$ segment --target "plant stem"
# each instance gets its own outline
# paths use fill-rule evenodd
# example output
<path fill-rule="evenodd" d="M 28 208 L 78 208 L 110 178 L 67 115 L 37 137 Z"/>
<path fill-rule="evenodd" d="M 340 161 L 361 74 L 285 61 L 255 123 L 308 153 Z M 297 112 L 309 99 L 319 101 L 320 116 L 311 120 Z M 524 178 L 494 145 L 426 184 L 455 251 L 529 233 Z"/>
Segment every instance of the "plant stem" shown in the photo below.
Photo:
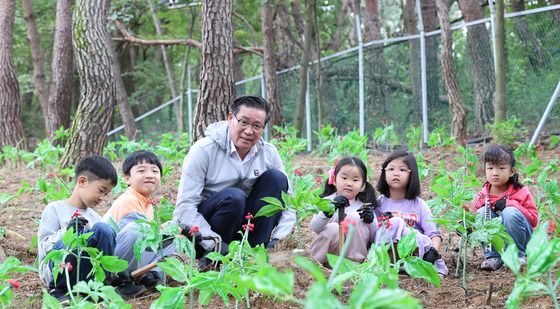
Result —
<path fill-rule="evenodd" d="M 74 295 L 73 295 L 71 286 L 70 285 L 70 278 L 68 268 L 66 265 L 65 268 L 64 273 L 65 273 L 67 289 L 73 304 L 75 305 L 77 304 L 75 298 L 74 300 Z"/>
<path fill-rule="evenodd" d="M 298 234 L 298 247 L 299 249 L 303 249 L 302 241 L 302 237 L 301 228 L 300 222 L 296 211 L 296 218 Z"/>
<path fill-rule="evenodd" d="M 559 305 L 555 289 L 556 285 L 553 282 L 552 276 L 552 272 L 550 272 L 549 271 L 547 280 L 548 282 L 549 292 L 554 304 L 554 308 L 556 309 L 560 309 L 560 305 Z"/>
<path fill-rule="evenodd" d="M 6 293 L 11 287 L 11 285 L 9 284 L 1 291 L 0 292 L 0 296 L 4 295 L 4 293 Z"/>
<path fill-rule="evenodd" d="M 192 238 L 192 242 L 187 245 L 193 249 L 188 251 L 190 251 L 189 257 L 190 263 L 188 271 L 189 279 L 189 283 L 193 276 L 194 258 L 196 253 L 195 252 L 195 236 L 193 232 Z M 190 288 L 189 291 L 190 306 L 188 306 L 192 309 L 194 308 L 194 292 L 192 288 Z"/>
<path fill-rule="evenodd" d="M 462 252 L 462 244 L 464 237 L 465 236 L 461 236 L 460 240 L 459 241 L 458 248 L 459 250 L 457 256 L 456 266 L 455 273 L 455 277 L 458 277 L 459 268 L 459 264 L 461 260 Z"/>
<path fill-rule="evenodd" d="M 346 237 L 345 243 L 337 261 L 330 275 L 327 283 L 327 287 L 330 287 L 335 276 L 344 259 L 344 257 L 349 247 L 350 242 L 352 235 L 354 231 L 354 228 L 352 224 L 348 224 L 348 233 Z"/>
<path fill-rule="evenodd" d="M 469 295 L 468 294 L 468 292 L 466 280 L 466 272 L 467 256 L 468 246 L 467 248 L 468 243 L 468 239 L 465 239 L 465 246 L 463 250 L 464 257 L 463 258 L 463 262 L 462 281 L 463 287 L 465 292 L 465 296 Z"/>

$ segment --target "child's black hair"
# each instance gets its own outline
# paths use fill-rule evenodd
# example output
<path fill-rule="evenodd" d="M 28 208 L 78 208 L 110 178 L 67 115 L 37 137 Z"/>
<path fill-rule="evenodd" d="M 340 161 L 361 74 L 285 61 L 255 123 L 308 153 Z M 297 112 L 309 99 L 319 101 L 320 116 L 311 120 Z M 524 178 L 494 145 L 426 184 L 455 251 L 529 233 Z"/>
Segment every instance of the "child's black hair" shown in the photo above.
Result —
<path fill-rule="evenodd" d="M 347 165 L 356 166 L 360 170 L 365 186 L 364 190 L 359 193 L 355 198 L 359 200 L 363 203 L 371 203 L 372 208 L 376 208 L 379 206 L 373 186 L 367 181 L 367 170 L 366 166 L 360 158 L 354 157 L 345 157 L 340 159 L 336 165 L 334 171 L 334 178 L 342 168 Z M 325 197 L 337 192 L 336 191 L 336 186 L 333 184 L 329 184 L 329 179 L 327 178 L 325 184 L 324 191 L 320 195 L 320 197 Z"/>
<path fill-rule="evenodd" d="M 490 145 L 487 149 L 483 155 L 482 161 L 486 164 L 487 163 L 491 163 L 496 165 L 505 164 L 510 165 L 513 170 L 516 164 L 516 160 L 514 156 L 513 151 L 510 147 L 502 145 Z M 523 185 L 518 181 L 519 175 L 516 171 L 508 180 L 508 184 L 512 184 L 515 189 L 523 188 Z"/>
<path fill-rule="evenodd" d="M 238 97 L 231 103 L 230 108 L 230 112 L 236 116 L 239 111 L 240 107 L 243 105 L 250 108 L 253 108 L 265 111 L 266 115 L 265 123 L 269 122 L 271 111 L 271 107 L 269 103 L 263 98 L 259 96 L 251 95 L 247 95 Z"/>
<path fill-rule="evenodd" d="M 153 153 L 149 151 L 144 150 L 140 150 L 134 152 L 125 158 L 122 166 L 123 174 L 129 176 L 131 170 L 133 166 L 144 163 L 156 165 L 159 169 L 161 176 L 162 170 L 162 165 L 158 157 Z"/>
<path fill-rule="evenodd" d="M 116 170 L 111 162 L 107 158 L 97 155 L 92 155 L 82 159 L 77 165 L 75 171 L 75 178 L 77 182 L 79 176 L 83 175 L 87 177 L 89 181 L 94 181 L 100 179 L 105 179 L 110 180 L 114 187 L 118 182 L 118 178 Z"/>
<path fill-rule="evenodd" d="M 396 159 L 402 158 L 404 162 L 410 171 L 410 175 L 406 193 L 405 196 L 406 199 L 412 200 L 420 196 L 421 190 L 421 185 L 418 171 L 417 162 L 415 158 L 412 154 L 405 151 L 396 151 L 391 153 L 382 164 L 382 168 L 380 177 L 377 184 L 377 190 L 386 197 L 390 197 L 390 188 L 387 182 L 386 177 L 386 168 L 390 163 Z"/>

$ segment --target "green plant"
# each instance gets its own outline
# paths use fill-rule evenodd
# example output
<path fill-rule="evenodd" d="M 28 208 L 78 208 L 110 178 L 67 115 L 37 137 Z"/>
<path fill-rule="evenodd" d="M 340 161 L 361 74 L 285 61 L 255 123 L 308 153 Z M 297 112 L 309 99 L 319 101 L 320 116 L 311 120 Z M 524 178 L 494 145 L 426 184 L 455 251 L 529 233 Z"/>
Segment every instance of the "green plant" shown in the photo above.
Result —
<path fill-rule="evenodd" d="M 54 175 L 53 173 L 49 173 L 45 178 L 41 178 L 37 181 L 36 186 L 39 190 L 39 191 L 44 193 L 42 200 L 44 204 L 48 204 L 50 201 L 57 200 L 62 200 L 66 199 L 70 196 L 72 192 L 72 188 L 67 185 L 58 175 Z"/>
<path fill-rule="evenodd" d="M 153 152 L 158 156 L 163 158 L 168 161 L 173 162 L 182 162 L 187 153 L 191 146 L 188 133 L 184 132 L 170 132 L 162 134 L 154 147 Z"/>
<path fill-rule="evenodd" d="M 376 145 L 376 146 L 380 146 L 384 145 L 385 146 L 385 150 L 389 150 L 399 142 L 399 140 L 394 131 L 394 129 L 393 124 L 389 125 L 386 125 L 382 128 L 379 127 L 375 129 L 373 138 Z"/>
<path fill-rule="evenodd" d="M 309 216 L 320 211 L 332 211 L 333 206 L 331 204 L 329 200 L 319 197 L 319 194 L 322 188 L 312 189 L 315 185 L 315 181 L 312 175 L 307 175 L 303 176 L 295 176 L 293 183 L 294 185 L 294 192 L 292 196 L 282 192 L 282 202 L 273 197 L 264 197 L 262 200 L 268 203 L 259 210 L 255 216 L 257 217 L 264 216 L 269 217 L 280 211 L 285 211 L 294 210 L 296 214 L 296 223 L 298 234 L 299 248 L 303 250 L 301 227 L 301 222 Z"/>
<path fill-rule="evenodd" d="M 525 271 L 522 271 L 518 258 L 518 251 L 517 247 L 513 245 L 509 246 L 502 255 L 502 259 L 505 265 L 512 270 L 515 275 L 515 284 L 511 293 L 508 297 L 506 304 L 508 308 L 518 308 L 522 300 L 528 297 L 548 295 L 552 298 L 555 309 L 560 308 L 557 297 L 558 297 L 557 290 L 560 283 L 558 279 L 560 272 L 556 267 L 560 261 L 560 239 L 557 237 L 548 238 L 546 233 L 547 225 L 546 223 L 537 227 L 527 245 L 525 254 L 526 254 L 527 263 Z"/>
<path fill-rule="evenodd" d="M 336 146 L 333 150 L 329 155 L 328 160 L 329 165 L 332 166 L 335 160 L 342 157 L 349 156 L 355 156 L 360 158 L 367 166 L 368 158 L 367 142 L 368 138 L 367 135 L 361 136 L 358 130 L 348 132 L 344 137 L 340 137 L 340 141 L 336 144 Z M 368 167 L 368 173 L 369 171 L 369 165 Z"/>
<path fill-rule="evenodd" d="M 407 142 L 408 150 L 414 153 L 420 152 L 423 143 L 422 140 L 422 128 L 420 127 L 416 127 L 411 124 L 407 130 L 406 133 Z"/>
<path fill-rule="evenodd" d="M 435 148 L 442 147 L 455 144 L 455 139 L 451 136 L 448 135 L 445 131 L 445 129 L 440 127 L 441 128 L 437 128 L 429 134 L 428 141 L 428 146 L 431 148 Z"/>
<path fill-rule="evenodd" d="M 55 309 L 68 308 L 74 308 L 78 309 L 85 308 L 106 308 L 110 309 L 131 308 L 131 305 L 126 303 L 118 293 L 116 292 L 114 287 L 103 285 L 103 283 L 93 280 L 87 282 L 83 281 L 78 282 L 72 289 L 72 293 L 77 293 L 69 307 L 63 307 L 58 300 L 52 296 L 43 288 L 43 308 Z"/>
<path fill-rule="evenodd" d="M 15 272 L 24 273 L 30 270 L 34 270 L 35 269 L 29 266 L 21 265 L 21 262 L 16 258 L 10 255 L 4 262 L 0 263 L 0 303 L 2 306 L 2 308 L 6 308 L 11 303 L 13 296 L 13 289 L 20 288 L 20 282 L 12 278 L 9 274 Z"/>
<path fill-rule="evenodd" d="M 503 144 L 513 146 L 515 140 L 523 137 L 527 131 L 521 124 L 521 120 L 515 117 L 511 117 L 506 120 L 502 121 L 492 124 L 488 124 L 487 127 L 492 130 L 493 142 L 497 144 Z"/>
<path fill-rule="evenodd" d="M 115 161 L 120 158 L 120 159 L 124 159 L 125 157 L 133 152 L 140 150 L 150 150 L 149 142 L 143 141 L 130 140 L 124 135 L 120 135 L 118 141 L 110 142 L 105 146 L 104 151 L 104 155 L 108 157 L 113 161 Z"/>
<path fill-rule="evenodd" d="M 318 144 L 314 152 L 322 156 L 326 155 L 333 151 L 337 142 L 338 142 L 337 135 L 337 131 L 334 126 L 328 125 L 329 126 L 324 126 L 318 131 L 312 131 L 318 139 Z"/>
<path fill-rule="evenodd" d="M 286 171 L 290 171 L 295 168 L 292 164 L 293 159 L 297 153 L 299 153 L 305 150 L 307 146 L 307 141 L 303 139 L 297 137 L 297 129 L 293 126 L 283 128 L 279 126 L 274 126 L 274 130 L 276 133 L 275 139 L 271 139 L 270 143 L 274 145 L 278 150 L 280 156 L 284 164 Z"/>

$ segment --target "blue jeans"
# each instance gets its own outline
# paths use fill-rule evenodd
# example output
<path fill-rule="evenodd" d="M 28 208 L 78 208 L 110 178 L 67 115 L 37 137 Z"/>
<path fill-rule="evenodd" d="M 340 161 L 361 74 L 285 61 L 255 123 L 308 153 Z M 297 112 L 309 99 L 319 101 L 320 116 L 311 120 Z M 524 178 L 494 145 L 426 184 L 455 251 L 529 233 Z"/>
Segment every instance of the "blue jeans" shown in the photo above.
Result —
<path fill-rule="evenodd" d="M 98 223 L 94 224 L 91 230 L 85 230 L 81 233 L 90 232 L 94 233 L 87 239 L 87 246 L 97 248 L 106 256 L 113 255 L 115 247 L 115 240 L 116 234 L 110 225 L 99 221 Z M 65 262 L 70 262 L 72 265 L 72 271 L 69 271 L 70 287 L 72 287 L 77 283 L 76 279 L 77 265 L 77 258 L 73 255 L 67 255 Z M 80 259 L 80 266 L 79 281 L 87 279 L 88 274 L 92 271 L 92 266 L 89 259 L 85 258 Z M 67 283 L 65 273 L 59 273 L 55 284 L 53 281 L 49 286 L 51 288 L 67 289 Z M 61 249 L 65 247 L 61 239 L 54 245 L 53 250 Z M 51 265 L 51 269 L 53 272 L 58 270 L 59 265 Z M 84 252 L 82 256 L 87 256 L 87 253 Z"/>
<path fill-rule="evenodd" d="M 531 236 L 533 231 L 527 218 L 515 207 L 505 207 L 500 216 L 505 227 L 505 231 L 512 237 L 519 251 L 519 257 L 525 256 L 526 246 Z M 490 251 L 483 244 L 485 258 L 499 257 L 500 255 L 493 247 Z M 484 216 L 485 214 L 485 207 L 481 207 L 477 212 L 477 215 Z M 491 217 L 494 218 L 498 216 L 492 209 L 491 212 Z"/>
<path fill-rule="evenodd" d="M 215 194 L 206 200 L 199 206 L 198 210 L 211 226 L 212 230 L 219 234 L 224 242 L 228 243 L 237 238 L 237 231 L 241 230 L 241 226 L 248 221 L 244 218 L 249 211 L 254 215 L 267 203 L 260 199 L 269 196 L 274 197 L 281 200 L 282 192 L 286 192 L 288 188 L 288 181 L 286 175 L 277 169 L 271 169 L 263 173 L 257 180 L 248 198 L 241 189 L 232 187 L 223 190 Z M 273 228 L 277 225 L 282 213 L 280 212 L 270 217 L 259 217 L 251 220 L 254 225 L 254 230 L 248 234 L 248 241 L 251 246 L 255 246 L 261 244 L 267 244 L 270 240 Z"/>

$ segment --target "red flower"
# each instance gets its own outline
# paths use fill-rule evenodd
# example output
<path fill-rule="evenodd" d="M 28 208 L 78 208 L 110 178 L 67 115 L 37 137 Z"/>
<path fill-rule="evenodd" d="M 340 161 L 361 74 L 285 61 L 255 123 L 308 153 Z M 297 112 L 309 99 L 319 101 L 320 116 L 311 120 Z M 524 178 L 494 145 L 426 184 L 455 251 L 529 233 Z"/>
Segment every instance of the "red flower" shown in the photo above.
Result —
<path fill-rule="evenodd" d="M 552 219 L 550 219 L 549 221 L 548 232 L 553 235 L 556 230 L 555 221 Z"/>
<path fill-rule="evenodd" d="M 9 279 L 8 281 L 7 279 L 8 284 L 10 284 L 13 288 L 17 289 L 20 288 L 20 282 L 17 280 L 13 279 Z"/>
<path fill-rule="evenodd" d="M 300 177 L 303 176 L 303 172 L 299 169 L 296 169 L 295 171 L 295 175 L 300 176 Z"/>
<path fill-rule="evenodd" d="M 323 181 L 321 177 L 317 177 L 315 180 L 318 185 L 322 185 L 322 181 Z"/>
<path fill-rule="evenodd" d="M 534 185 L 537 185 L 538 183 L 539 182 L 535 179 L 536 180 L 533 180 Z"/>
<path fill-rule="evenodd" d="M 194 226 L 190 228 L 189 232 L 191 236 L 194 236 L 194 234 L 199 232 L 199 228 L 198 226 Z"/>
<path fill-rule="evenodd" d="M 254 227 L 254 224 L 252 223 L 247 223 L 249 224 L 244 224 L 243 223 L 242 228 L 245 232 L 248 228 L 248 231 L 253 231 Z"/>
<path fill-rule="evenodd" d="M 71 217 L 71 219 L 73 219 L 77 217 L 80 217 L 81 215 L 78 210 L 76 210 Z"/>
<path fill-rule="evenodd" d="M 279 137 L 281 136 L 277 135 L 276 134 L 275 139 L 279 140 L 281 138 Z"/>
<path fill-rule="evenodd" d="M 384 224 L 387 230 L 388 229 L 391 227 L 390 218 L 390 217 L 381 215 L 381 216 L 378 217 L 378 228 L 381 228 Z"/>
<path fill-rule="evenodd" d="M 252 214 L 249 212 L 245 217 L 245 219 L 249 220 L 254 218 Z"/>
<path fill-rule="evenodd" d="M 345 236 L 348 234 L 349 225 L 357 226 L 356 225 L 358 224 L 356 222 L 350 219 L 348 218 L 350 217 L 346 217 L 340 224 L 342 227 L 343 232 Z"/>
<path fill-rule="evenodd" d="M 347 127 L 346 130 L 348 132 L 351 130 L 350 127 Z"/>
<path fill-rule="evenodd" d="M 468 205 L 462 205 L 462 207 L 465 211 L 469 211 L 470 210 Z"/>
<path fill-rule="evenodd" d="M 53 173 L 49 173 L 47 176 L 47 178 L 51 178 L 55 176 L 54 175 Z"/>
<path fill-rule="evenodd" d="M 547 172 L 549 175 L 552 174 L 552 169 L 548 169 Z"/>

